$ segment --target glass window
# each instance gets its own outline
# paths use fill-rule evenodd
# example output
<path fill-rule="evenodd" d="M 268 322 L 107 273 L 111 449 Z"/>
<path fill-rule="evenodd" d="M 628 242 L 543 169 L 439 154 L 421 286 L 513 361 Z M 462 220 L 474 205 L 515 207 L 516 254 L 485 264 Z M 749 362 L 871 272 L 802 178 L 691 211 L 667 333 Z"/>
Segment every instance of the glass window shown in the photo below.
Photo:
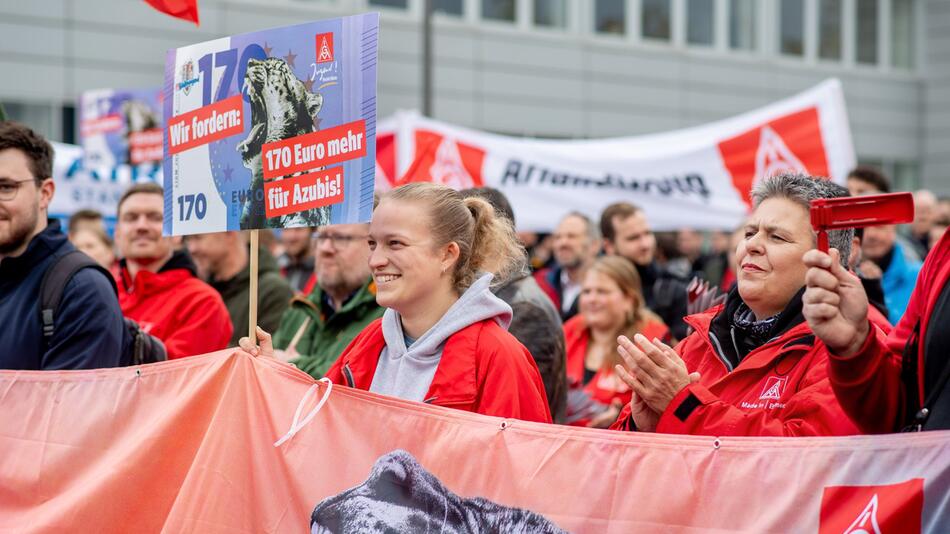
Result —
<path fill-rule="evenodd" d="M 642 27 L 642 36 L 646 38 L 670 40 L 670 31 L 671 11 L 670 0 L 642 0 L 642 11 L 641 15 Z"/>
<path fill-rule="evenodd" d="M 516 10 L 515 0 L 482 0 L 482 18 L 489 20 L 493 20 L 514 22 Z"/>
<path fill-rule="evenodd" d="M 595 31 L 599 33 L 621 34 L 625 34 L 625 0 L 596 0 L 595 5 Z"/>
<path fill-rule="evenodd" d="M 566 16 L 567 12 L 566 0 L 534 0 L 534 23 L 539 26 L 549 27 L 566 28 L 567 24 Z"/>
<path fill-rule="evenodd" d="M 894 161 L 893 184 L 893 191 L 915 191 L 921 187 L 921 180 L 918 163 L 914 161 Z"/>
<path fill-rule="evenodd" d="M 463 0 L 433 0 L 433 12 L 457 16 L 461 16 L 463 13 Z"/>
<path fill-rule="evenodd" d="M 892 24 L 891 37 L 891 57 L 893 66 L 903 68 L 913 68 L 915 51 L 914 41 L 915 37 L 914 10 L 914 0 L 891 0 L 892 12 L 891 20 Z"/>
<path fill-rule="evenodd" d="M 689 0 L 687 7 L 687 43 L 694 44 L 713 45 L 714 17 L 714 0 Z"/>
<path fill-rule="evenodd" d="M 754 50 L 756 45 L 756 39 L 755 30 L 757 26 L 756 19 L 756 0 L 730 0 L 730 39 L 730 48 L 744 50 Z"/>
<path fill-rule="evenodd" d="M 37 133 L 51 140 L 61 141 L 59 132 L 54 131 L 54 123 L 53 110 L 52 106 L 45 104 L 32 104 L 9 102 L 0 103 L 4 108 L 7 120 L 11 120 L 23 123 L 31 128 Z"/>
<path fill-rule="evenodd" d="M 877 0 L 857 0 L 857 25 L 856 38 L 857 42 L 856 53 L 857 51 L 856 59 L 858 63 L 875 64 L 878 60 L 878 4 Z"/>
<path fill-rule="evenodd" d="M 374 6 L 378 6 L 407 9 L 408 5 L 408 0 L 369 0 L 369 4 Z"/>
<path fill-rule="evenodd" d="M 64 105 L 62 108 L 62 142 L 70 144 L 76 144 L 76 110 L 74 105 Z"/>
<path fill-rule="evenodd" d="M 801 56 L 804 52 L 804 0 L 781 0 L 780 21 L 780 50 L 782 54 Z"/>
<path fill-rule="evenodd" d="M 841 52 L 842 0 L 819 0 L 819 21 L 818 21 L 819 41 L 818 54 L 821 59 L 841 60 Z"/>

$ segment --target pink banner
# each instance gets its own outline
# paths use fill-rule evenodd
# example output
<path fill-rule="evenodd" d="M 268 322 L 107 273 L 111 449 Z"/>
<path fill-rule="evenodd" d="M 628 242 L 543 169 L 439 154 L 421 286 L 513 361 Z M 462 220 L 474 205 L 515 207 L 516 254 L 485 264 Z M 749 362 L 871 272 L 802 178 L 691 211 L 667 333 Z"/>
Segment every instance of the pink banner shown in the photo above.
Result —
<path fill-rule="evenodd" d="M 843 438 L 716 438 L 625 433 L 506 420 L 389 398 L 322 383 L 283 363 L 223 352 L 139 367 L 73 372 L 0 372 L 0 532 L 308 532 L 312 516 L 320 523 L 315 532 L 447 531 L 584 532 L 940 532 L 949 524 L 950 432 Z"/>

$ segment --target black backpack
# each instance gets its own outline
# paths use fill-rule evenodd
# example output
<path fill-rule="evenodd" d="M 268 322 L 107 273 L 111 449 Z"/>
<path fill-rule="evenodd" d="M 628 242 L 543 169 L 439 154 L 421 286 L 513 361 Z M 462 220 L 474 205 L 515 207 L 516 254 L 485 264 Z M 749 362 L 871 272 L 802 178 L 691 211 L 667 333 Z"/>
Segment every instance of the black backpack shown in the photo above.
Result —
<path fill-rule="evenodd" d="M 118 295 L 115 281 L 111 273 L 87 255 L 78 250 L 73 250 L 55 259 L 44 275 L 40 285 L 40 316 L 44 341 L 47 347 L 55 330 L 55 319 L 66 285 L 75 273 L 84 268 L 92 268 L 102 272 L 112 285 Z M 124 318 L 122 365 L 137 365 L 167 360 L 167 353 L 163 342 L 147 333 L 132 319 Z"/>

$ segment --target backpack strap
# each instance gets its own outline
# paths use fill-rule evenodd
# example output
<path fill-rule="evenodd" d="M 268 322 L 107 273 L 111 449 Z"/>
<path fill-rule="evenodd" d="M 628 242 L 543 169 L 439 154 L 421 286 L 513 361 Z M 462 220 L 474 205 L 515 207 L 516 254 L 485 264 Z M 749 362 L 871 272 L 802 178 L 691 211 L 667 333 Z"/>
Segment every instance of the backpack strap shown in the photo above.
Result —
<path fill-rule="evenodd" d="M 116 283 L 111 273 L 87 255 L 78 250 L 73 250 L 55 259 L 44 274 L 40 286 L 40 312 L 44 342 L 48 343 L 54 333 L 54 319 L 61 301 L 66 286 L 76 272 L 85 268 L 94 268 L 103 273 L 109 281 L 117 295 L 118 293 Z"/>

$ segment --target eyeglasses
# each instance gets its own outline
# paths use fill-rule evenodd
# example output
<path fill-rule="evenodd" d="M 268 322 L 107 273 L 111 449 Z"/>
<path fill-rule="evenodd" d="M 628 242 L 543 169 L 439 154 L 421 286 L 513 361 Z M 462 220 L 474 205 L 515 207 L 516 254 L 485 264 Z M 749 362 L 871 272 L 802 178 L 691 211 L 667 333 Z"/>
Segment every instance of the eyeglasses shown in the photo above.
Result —
<path fill-rule="evenodd" d="M 314 240 L 318 245 L 328 240 L 331 242 L 334 247 L 339 248 L 347 246 L 353 241 L 364 240 L 369 236 L 365 235 L 358 235 L 354 236 L 328 233 L 320 233 L 318 232 L 313 235 Z"/>
<path fill-rule="evenodd" d="M 19 180 L 20 181 L 10 180 L 0 181 L 0 200 L 7 201 L 13 200 L 16 196 L 21 184 L 34 181 L 32 178 L 31 179 Z"/>

